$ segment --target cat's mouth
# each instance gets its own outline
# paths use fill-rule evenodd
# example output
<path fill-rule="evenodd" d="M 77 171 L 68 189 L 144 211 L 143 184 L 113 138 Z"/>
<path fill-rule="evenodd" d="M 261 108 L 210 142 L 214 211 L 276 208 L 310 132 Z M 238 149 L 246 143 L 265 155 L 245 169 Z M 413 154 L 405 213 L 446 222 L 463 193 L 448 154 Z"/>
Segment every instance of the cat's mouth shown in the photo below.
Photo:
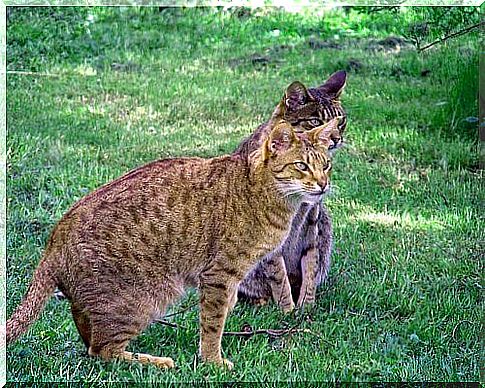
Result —
<path fill-rule="evenodd" d="M 307 192 L 305 194 L 306 199 L 312 202 L 317 202 L 321 200 L 323 198 L 326 191 L 322 189 L 323 190 Z"/>
<path fill-rule="evenodd" d="M 323 198 L 323 196 L 329 192 L 330 188 L 328 185 L 326 187 L 319 190 L 317 190 L 306 192 L 306 195 L 313 199 L 318 200 L 322 198 Z"/>
<path fill-rule="evenodd" d="M 321 190 L 317 192 L 309 192 L 308 195 L 313 196 L 324 196 L 322 195 L 326 192 L 323 190 Z"/>

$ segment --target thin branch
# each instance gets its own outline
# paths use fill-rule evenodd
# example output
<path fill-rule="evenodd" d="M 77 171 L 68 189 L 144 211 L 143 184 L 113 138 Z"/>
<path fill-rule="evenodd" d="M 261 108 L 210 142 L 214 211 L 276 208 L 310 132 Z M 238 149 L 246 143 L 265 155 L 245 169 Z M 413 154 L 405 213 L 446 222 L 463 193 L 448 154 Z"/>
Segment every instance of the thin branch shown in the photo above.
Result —
<path fill-rule="evenodd" d="M 286 335 L 297 333 L 313 333 L 308 329 L 290 328 L 288 329 L 259 329 L 247 331 L 235 332 L 224 332 L 223 335 L 226 336 L 235 336 L 246 337 L 248 338 L 254 336 L 254 335 L 265 334 L 275 338 L 280 337 Z"/>
<path fill-rule="evenodd" d="M 244 337 L 249 338 L 255 335 L 265 334 L 273 338 L 278 338 L 287 335 L 291 335 L 297 333 L 306 333 L 310 334 L 319 338 L 330 346 L 333 345 L 319 334 L 313 332 L 309 329 L 302 329 L 298 327 L 302 324 L 305 315 L 301 314 L 299 321 L 292 327 L 285 329 L 258 329 L 254 330 L 252 329 L 244 331 L 236 332 L 223 332 L 223 335 L 226 336 Z M 152 322 L 168 326 L 176 329 L 180 328 L 183 329 L 187 329 L 187 328 L 160 318 L 161 319 L 156 319 Z M 177 315 L 182 313 L 195 307 L 198 303 L 197 302 L 183 309 L 168 315 L 163 318 L 165 318 Z"/>
<path fill-rule="evenodd" d="M 164 318 L 167 318 L 175 316 L 183 313 L 189 310 L 190 310 L 199 304 L 198 300 L 197 302 L 194 303 L 185 308 L 170 314 L 166 315 L 164 315 Z M 155 322 L 158 322 L 160 320 L 155 320 Z"/>
<path fill-rule="evenodd" d="M 450 34 L 431 43 L 423 47 L 419 48 L 418 47 L 418 52 L 421 52 L 435 45 L 451 38 L 453 38 L 467 33 L 476 28 L 480 27 L 485 26 L 485 21 L 481 22 L 467 27 L 459 31 L 452 34 Z"/>
<path fill-rule="evenodd" d="M 44 73 L 37 72 L 23 71 L 8 70 L 7 69 L 6 74 L 21 75 L 43 76 L 48 77 L 58 77 L 62 76 L 60 74 Z"/>
<path fill-rule="evenodd" d="M 157 319 L 153 321 L 156 323 L 157 323 L 174 328 L 180 328 L 178 327 L 180 326 L 175 323 L 170 322 L 162 319 Z"/>
<path fill-rule="evenodd" d="M 281 337 L 285 335 L 289 335 L 297 333 L 307 333 L 318 337 L 328 344 L 330 344 L 328 340 L 323 339 L 319 334 L 313 332 L 309 329 L 302 329 L 293 327 L 286 329 L 261 329 L 245 331 L 237 332 L 224 332 L 223 335 L 226 336 L 244 337 L 248 338 L 256 335 L 265 334 L 273 338 L 277 338 Z M 161 319 L 157 319 L 153 322 L 166 326 L 171 327 L 176 329 L 181 328 L 185 329 L 186 328 L 174 323 Z"/>

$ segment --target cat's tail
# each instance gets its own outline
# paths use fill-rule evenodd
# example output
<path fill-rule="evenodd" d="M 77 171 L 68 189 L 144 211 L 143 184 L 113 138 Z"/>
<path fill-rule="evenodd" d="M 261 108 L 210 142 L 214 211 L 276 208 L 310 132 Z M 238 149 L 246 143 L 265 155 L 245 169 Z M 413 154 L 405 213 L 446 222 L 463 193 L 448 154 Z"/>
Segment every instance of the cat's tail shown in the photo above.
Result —
<path fill-rule="evenodd" d="M 44 307 L 48 299 L 52 294 L 57 284 L 57 278 L 54 264 L 51 256 L 44 256 L 34 273 L 32 281 L 24 298 L 11 317 L 6 321 L 6 344 L 10 343 L 26 331 L 31 324 L 37 319 Z"/>

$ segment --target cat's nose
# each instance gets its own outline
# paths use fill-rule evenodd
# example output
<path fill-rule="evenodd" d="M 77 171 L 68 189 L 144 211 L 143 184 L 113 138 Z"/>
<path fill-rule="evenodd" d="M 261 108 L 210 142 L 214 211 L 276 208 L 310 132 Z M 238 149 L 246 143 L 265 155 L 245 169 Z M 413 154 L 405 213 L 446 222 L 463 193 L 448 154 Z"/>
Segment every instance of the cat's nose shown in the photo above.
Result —
<path fill-rule="evenodd" d="M 327 182 L 322 182 L 317 185 L 320 187 L 322 194 L 323 194 L 329 191 L 330 187 L 329 183 Z"/>

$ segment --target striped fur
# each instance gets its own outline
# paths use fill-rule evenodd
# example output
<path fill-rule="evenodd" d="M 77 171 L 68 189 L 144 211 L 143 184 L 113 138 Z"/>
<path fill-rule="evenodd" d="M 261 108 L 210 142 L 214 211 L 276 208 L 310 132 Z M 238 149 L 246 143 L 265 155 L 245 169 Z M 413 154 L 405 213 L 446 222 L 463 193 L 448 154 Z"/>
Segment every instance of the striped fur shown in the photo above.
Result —
<path fill-rule="evenodd" d="M 116 358 L 132 362 L 149 363 L 165 369 L 175 366 L 171 358 L 126 352 L 127 344 L 182 294 L 187 286 L 197 286 L 200 296 L 200 353 L 203 360 L 231 367 L 231 363 L 221 356 L 221 339 L 226 317 L 236 302 L 238 284 L 260 258 L 277 249 L 288 234 L 292 219 L 302 203 L 317 203 L 329 184 L 330 159 L 327 153 L 330 136 L 336 129 L 337 120 L 303 134 L 297 133 L 284 121 L 284 109 L 272 117 L 269 134 L 259 148 L 248 154 L 230 155 L 211 159 L 179 158 L 156 161 L 136 169 L 109 183 L 83 198 L 66 213 L 55 227 L 48 241 L 46 250 L 35 272 L 27 294 L 6 324 L 7 343 L 13 342 L 38 317 L 49 295 L 57 286 L 70 302 L 73 319 L 89 354 L 108 360 Z"/>
<path fill-rule="evenodd" d="M 332 232 L 331 219 L 322 201 L 311 208 L 304 203 L 293 221 L 290 233 L 280 249 L 264 257 L 253 269 L 241 284 L 238 291 L 239 297 L 257 304 L 264 304 L 272 299 L 285 311 L 291 310 L 295 304 L 301 306 L 314 303 L 316 287 L 326 279 L 329 270 L 332 245 Z M 275 112 L 283 107 L 285 119 L 298 131 L 307 131 L 334 118 L 339 117 L 338 131 L 332 134 L 329 148 L 332 152 L 343 144 L 343 137 L 347 122 L 347 116 L 339 99 L 346 82 L 346 72 L 340 71 L 335 73 L 320 87 L 307 89 L 299 82 L 292 83 L 287 89 Z M 251 136 L 243 141 L 234 154 L 247 152 L 258 146 L 268 130 L 267 122 L 258 128 Z"/>

